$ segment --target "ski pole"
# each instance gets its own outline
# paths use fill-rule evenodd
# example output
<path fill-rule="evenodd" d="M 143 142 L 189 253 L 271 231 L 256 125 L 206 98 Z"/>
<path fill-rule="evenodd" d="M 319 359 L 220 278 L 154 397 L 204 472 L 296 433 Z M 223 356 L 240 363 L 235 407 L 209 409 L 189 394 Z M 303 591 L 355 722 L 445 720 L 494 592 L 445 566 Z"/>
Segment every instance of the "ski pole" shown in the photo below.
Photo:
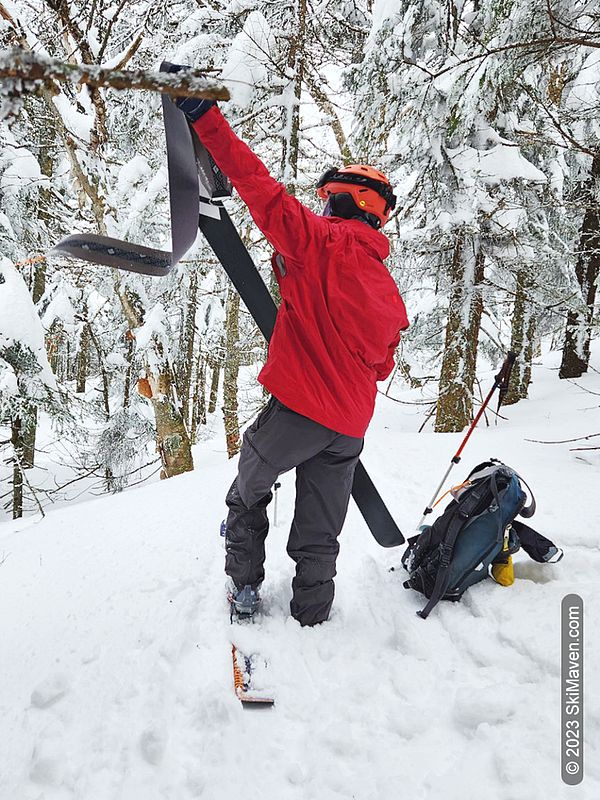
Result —
<path fill-rule="evenodd" d="M 516 353 L 509 351 L 499 371 L 495 377 L 494 383 L 473 420 L 467 432 L 458 449 L 452 458 L 449 466 L 434 493 L 430 502 L 424 511 L 417 528 L 419 530 L 428 515 L 432 513 L 434 504 L 438 495 L 445 483 L 453 467 L 460 462 L 462 453 L 469 439 L 478 423 L 497 388 L 500 388 L 498 407 L 499 409 L 508 388 L 512 368 L 516 359 Z"/>
<path fill-rule="evenodd" d="M 274 527 L 278 527 L 278 490 L 281 486 L 281 482 L 276 482 L 274 485 L 274 514 L 273 523 Z"/>

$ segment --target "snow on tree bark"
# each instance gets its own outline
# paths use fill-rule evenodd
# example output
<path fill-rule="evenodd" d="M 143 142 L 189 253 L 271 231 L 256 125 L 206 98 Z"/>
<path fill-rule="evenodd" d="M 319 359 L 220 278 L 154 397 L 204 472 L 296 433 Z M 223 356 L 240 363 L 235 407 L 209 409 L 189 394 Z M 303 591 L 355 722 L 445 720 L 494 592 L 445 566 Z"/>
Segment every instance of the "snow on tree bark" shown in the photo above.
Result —
<path fill-rule="evenodd" d="M 587 372 L 590 358 L 590 348 L 594 318 L 597 284 L 600 273 L 600 153 L 593 158 L 590 176 L 582 191 L 581 203 L 585 210 L 581 230 L 576 268 L 576 276 L 581 292 L 579 308 L 569 310 L 559 376 L 561 378 L 576 378 Z"/>
<path fill-rule="evenodd" d="M 456 235 L 455 246 L 449 272 L 451 284 L 445 335 L 444 351 L 440 375 L 435 425 L 436 432 L 452 432 L 461 431 L 471 419 L 474 370 L 481 314 L 479 297 L 475 289 L 477 267 L 481 264 L 479 257 L 479 242 L 461 229 Z"/>
<path fill-rule="evenodd" d="M 533 306 L 531 298 L 532 283 L 528 268 L 517 270 L 516 279 L 515 299 L 511 321 L 511 339 L 510 350 L 516 354 L 516 360 L 512 370 L 508 390 L 503 401 L 503 405 L 511 405 L 527 397 L 531 371 L 531 361 L 533 353 L 533 337 L 535 329 L 533 323 Z"/>

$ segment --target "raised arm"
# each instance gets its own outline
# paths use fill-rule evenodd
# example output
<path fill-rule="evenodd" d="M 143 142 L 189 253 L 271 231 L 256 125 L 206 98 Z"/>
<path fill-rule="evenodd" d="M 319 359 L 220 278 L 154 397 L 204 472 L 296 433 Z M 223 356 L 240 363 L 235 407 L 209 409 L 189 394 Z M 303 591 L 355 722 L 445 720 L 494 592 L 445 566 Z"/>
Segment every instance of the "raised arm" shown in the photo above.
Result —
<path fill-rule="evenodd" d="M 326 235 L 329 228 L 324 218 L 317 215 L 304 206 L 294 197 L 287 194 L 285 187 L 271 176 L 263 163 L 243 141 L 239 139 L 216 106 L 214 106 L 193 123 L 193 128 L 220 168 L 229 178 L 248 208 L 257 225 L 277 251 L 292 258 L 298 258 L 312 240 Z"/>

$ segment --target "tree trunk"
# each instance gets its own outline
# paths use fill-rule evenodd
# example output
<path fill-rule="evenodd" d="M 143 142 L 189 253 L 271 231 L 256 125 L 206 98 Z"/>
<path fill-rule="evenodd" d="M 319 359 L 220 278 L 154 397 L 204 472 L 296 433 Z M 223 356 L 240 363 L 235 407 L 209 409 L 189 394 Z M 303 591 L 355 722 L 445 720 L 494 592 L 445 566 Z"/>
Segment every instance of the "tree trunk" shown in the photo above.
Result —
<path fill-rule="evenodd" d="M 473 291 L 470 311 L 469 326 L 465 356 L 466 362 L 465 374 L 466 378 L 466 385 L 472 388 L 475 382 L 477 361 L 477 346 L 483 311 L 483 283 L 485 276 L 485 255 L 480 246 L 475 256 L 475 267 Z"/>
<path fill-rule="evenodd" d="M 532 364 L 535 351 L 535 343 L 537 328 L 536 317 L 533 311 L 533 306 L 528 303 L 528 311 L 529 319 L 526 327 L 524 353 L 524 366 L 522 380 L 521 392 L 523 398 L 527 398 L 528 394 L 528 390 L 532 380 Z"/>
<path fill-rule="evenodd" d="M 76 377 L 76 349 L 71 347 L 71 339 L 67 338 L 65 342 L 66 348 L 66 381 L 74 381 Z"/>
<path fill-rule="evenodd" d="M 511 405 L 526 397 L 528 384 L 526 377 L 527 367 L 527 335 L 531 313 L 531 306 L 528 296 L 528 278 L 526 269 L 519 269 L 516 275 L 516 283 L 515 300 L 511 324 L 511 342 L 510 349 L 516 354 L 516 360 L 512 370 L 509 386 L 503 402 L 504 405 Z"/>
<path fill-rule="evenodd" d="M 199 424 L 206 424 L 206 360 L 200 352 L 197 357 L 196 378 L 192 406 L 192 414 L 190 434 L 190 438 L 193 445 L 197 440 L 197 429 Z"/>
<path fill-rule="evenodd" d="M 37 305 L 45 292 L 47 261 L 44 259 L 40 261 L 36 261 L 33 265 L 33 271 L 31 289 L 31 294 L 34 305 Z M 41 218 L 42 213 L 38 212 Z"/>
<path fill-rule="evenodd" d="M 30 469 L 34 467 L 38 412 L 36 407 L 30 407 L 28 411 L 23 413 L 24 420 L 22 425 L 21 434 L 22 449 L 21 464 L 23 469 Z"/>
<path fill-rule="evenodd" d="M 476 294 L 474 288 L 479 249 L 478 242 L 466 237 L 464 231 L 457 231 L 450 271 L 451 287 L 445 337 L 445 343 L 440 376 L 435 428 L 436 432 L 458 432 L 468 425 L 471 417 L 474 371 L 479 331 L 480 316 L 481 312 L 477 310 Z M 479 267 L 479 272 L 484 267 L 482 262 Z"/>
<path fill-rule="evenodd" d="M 175 405 L 172 398 L 172 378 L 168 369 L 164 369 L 159 376 L 157 383 L 157 389 L 151 400 L 155 416 L 157 443 L 157 448 L 163 462 L 163 477 L 171 477 L 193 470 L 193 461 L 188 433 L 182 415 Z"/>
<path fill-rule="evenodd" d="M 128 408 L 131 397 L 131 387 L 134 356 L 134 339 L 130 336 L 128 340 L 126 360 L 127 362 L 127 368 L 124 382 L 123 403 L 123 408 Z"/>
<path fill-rule="evenodd" d="M 212 363 L 212 372 L 210 392 L 209 396 L 208 413 L 211 414 L 215 412 L 217 403 L 221 367 L 217 360 Z"/>
<path fill-rule="evenodd" d="M 296 18 L 294 22 L 294 29 L 290 33 L 287 66 L 293 77 L 292 89 L 294 100 L 293 105 L 284 105 L 285 119 L 282 161 L 282 172 L 283 180 L 291 194 L 295 194 L 295 188 L 298 171 L 298 160 L 300 129 L 300 103 L 304 76 L 305 62 L 305 47 L 307 4 L 307 0 L 296 0 Z"/>
<path fill-rule="evenodd" d="M 35 452 L 37 431 L 38 415 L 37 407 L 32 407 L 26 417 L 23 435 L 23 442 L 22 465 L 23 469 L 28 469 L 33 468 L 35 460 Z M 45 291 L 47 262 L 45 258 L 40 261 L 34 262 L 32 266 L 31 290 L 32 300 L 35 306 L 39 303 Z M 42 198 L 47 200 L 49 193 L 46 189 L 41 192 Z M 39 214 L 40 218 L 47 219 L 47 213 L 40 211 Z"/>
<path fill-rule="evenodd" d="M 89 349 L 90 335 L 88 321 L 84 320 L 79 342 L 79 350 L 77 354 L 76 375 L 76 393 L 83 394 L 86 389 L 86 381 L 88 372 L 89 356 Z"/>
<path fill-rule="evenodd" d="M 11 425 L 11 441 L 13 449 L 12 514 L 12 519 L 17 519 L 23 517 L 23 475 L 21 467 L 23 448 L 23 444 L 21 419 L 17 417 L 12 420 Z"/>
<path fill-rule="evenodd" d="M 199 377 L 197 382 L 198 390 L 198 413 L 199 423 L 205 426 L 207 421 L 206 392 L 206 380 L 207 360 L 200 356 L 200 368 Z"/>
<path fill-rule="evenodd" d="M 147 378 L 146 382 L 150 390 L 149 398 L 152 403 L 155 419 L 157 446 L 163 465 L 162 477 L 169 477 L 193 470 L 193 460 L 188 432 L 178 404 L 174 387 L 174 376 L 168 358 L 159 342 L 154 341 L 155 357 L 154 373 L 150 368 L 149 363 L 145 365 Z M 132 331 L 143 323 L 143 314 L 140 298 L 122 287 L 119 276 L 114 275 L 115 287 L 128 323 Z"/>
<path fill-rule="evenodd" d="M 183 329 L 183 341 L 181 351 L 182 356 L 180 378 L 182 410 L 183 417 L 186 422 L 190 421 L 190 409 L 192 405 L 192 379 L 194 368 L 195 326 L 197 289 L 198 281 L 196 270 L 191 275 L 187 307 Z"/>
<path fill-rule="evenodd" d="M 593 157 L 591 175 L 583 190 L 583 203 L 585 210 L 580 237 L 580 246 L 576 268 L 576 275 L 581 291 L 581 306 L 568 312 L 564 346 L 559 374 L 559 378 L 576 378 L 588 371 L 597 282 L 600 272 L 600 154 Z"/>
<path fill-rule="evenodd" d="M 96 350 L 100 372 L 102 379 L 102 392 L 104 412 L 106 421 L 109 420 L 111 411 L 110 408 L 110 378 L 105 368 L 104 361 L 104 356 L 101 345 L 91 325 L 87 323 L 88 333 L 89 337 L 93 343 Z"/>
<path fill-rule="evenodd" d="M 239 318 L 240 296 L 234 288 L 228 290 L 226 309 L 226 353 L 224 369 L 223 395 L 224 401 L 223 409 L 226 441 L 228 457 L 232 458 L 240 451 L 240 440 L 237 389 L 239 369 Z"/>

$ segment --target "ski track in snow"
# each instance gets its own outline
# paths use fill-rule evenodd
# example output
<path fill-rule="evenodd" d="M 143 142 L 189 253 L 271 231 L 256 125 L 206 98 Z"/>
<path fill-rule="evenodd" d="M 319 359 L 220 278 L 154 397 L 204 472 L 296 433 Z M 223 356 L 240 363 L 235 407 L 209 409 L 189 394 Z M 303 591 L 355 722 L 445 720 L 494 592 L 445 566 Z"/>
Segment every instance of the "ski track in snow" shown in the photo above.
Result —
<path fill-rule="evenodd" d="M 457 483 L 476 462 L 496 455 L 520 471 L 535 490 L 539 508 L 532 524 L 567 549 L 563 562 L 546 567 L 517 555 L 515 585 L 504 589 L 488 581 L 469 590 L 460 604 L 441 603 L 426 623 L 415 615 L 424 598 L 402 588 L 403 570 L 391 571 L 403 551 L 378 548 L 352 505 L 342 537 L 335 606 L 328 624 L 304 630 L 289 616 L 292 568 L 284 547 L 293 507 L 293 476 L 284 476 L 279 498 L 279 524 L 269 536 L 263 612 L 254 624 L 230 626 L 224 594 L 223 545 L 218 534 L 225 492 L 235 472 L 215 439 L 200 446 L 195 473 L 51 512 L 42 522 L 5 523 L 0 529 L 0 617 L 2 647 L 0 651 L 0 800 L 192 800 L 254 796 L 276 800 L 391 800 L 395 798 L 523 800 L 600 798 L 598 640 L 592 624 L 600 613 L 598 528 L 597 487 L 600 462 L 596 453 L 583 454 L 591 463 L 579 461 L 568 445 L 544 446 L 523 439 L 564 439 L 597 431 L 598 411 L 574 412 L 593 405 L 594 397 L 560 381 L 546 366 L 537 369 L 531 400 L 503 412 L 511 421 L 477 431 L 453 477 Z M 381 398 L 363 459 L 408 536 L 460 437 L 417 433 L 413 413 Z M 571 590 L 582 594 L 586 607 L 585 781 L 574 789 L 560 783 L 559 620 L 561 598 Z M 244 710 L 232 692 L 231 637 L 244 652 L 261 654 L 254 678 L 276 694 L 275 708 Z M 589 375 L 579 383 L 598 392 L 600 375 Z"/>

